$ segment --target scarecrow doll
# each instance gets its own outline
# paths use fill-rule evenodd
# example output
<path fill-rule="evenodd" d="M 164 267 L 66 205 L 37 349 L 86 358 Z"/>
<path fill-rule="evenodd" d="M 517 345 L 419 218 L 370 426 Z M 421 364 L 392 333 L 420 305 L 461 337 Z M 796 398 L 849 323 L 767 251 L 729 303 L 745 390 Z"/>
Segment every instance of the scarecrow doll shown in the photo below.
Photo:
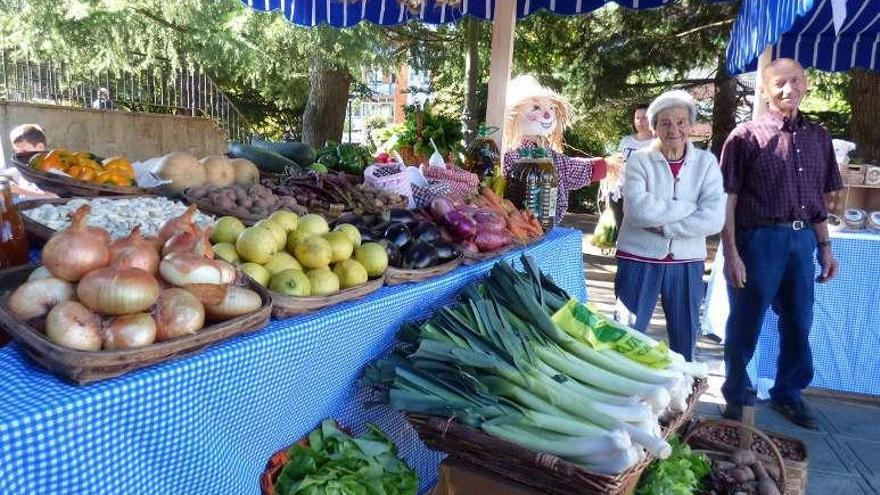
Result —
<path fill-rule="evenodd" d="M 545 149 L 553 164 L 558 178 L 558 201 L 556 211 L 556 223 L 562 220 L 567 210 L 569 193 L 587 186 L 592 182 L 601 180 L 606 175 L 606 164 L 602 158 L 588 158 L 570 157 L 563 154 L 563 134 L 571 119 L 571 109 L 568 101 L 555 92 L 542 86 L 532 75 L 521 75 L 512 80 L 508 85 L 504 135 L 505 152 L 503 162 L 503 175 L 508 176 L 512 168 L 521 158 L 520 149 L 541 147 Z"/>

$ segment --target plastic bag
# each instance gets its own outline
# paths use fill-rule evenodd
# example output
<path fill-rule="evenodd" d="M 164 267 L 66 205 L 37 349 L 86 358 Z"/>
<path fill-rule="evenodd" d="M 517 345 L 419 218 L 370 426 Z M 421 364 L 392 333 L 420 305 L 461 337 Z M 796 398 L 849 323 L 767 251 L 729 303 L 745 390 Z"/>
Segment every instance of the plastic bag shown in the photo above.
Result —
<path fill-rule="evenodd" d="M 604 249 L 610 249 L 615 247 L 618 234 L 619 228 L 616 224 L 613 212 L 610 208 L 606 208 L 601 215 L 593 233 L 592 244 L 597 247 Z"/>

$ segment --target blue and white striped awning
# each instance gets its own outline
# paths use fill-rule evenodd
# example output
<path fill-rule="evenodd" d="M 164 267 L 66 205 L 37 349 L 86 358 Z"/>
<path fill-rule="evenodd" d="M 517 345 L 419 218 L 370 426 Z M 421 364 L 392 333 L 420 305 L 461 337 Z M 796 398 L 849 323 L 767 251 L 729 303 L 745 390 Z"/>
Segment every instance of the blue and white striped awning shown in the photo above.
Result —
<path fill-rule="evenodd" d="M 727 69 L 732 74 L 755 70 L 757 58 L 769 44 L 773 47 L 773 59 L 782 57 L 796 59 L 805 67 L 811 67 L 827 71 L 846 71 L 855 67 L 878 71 L 880 67 L 880 0 L 744 0 L 733 29 L 727 51 Z M 838 18 L 835 24 L 835 12 Z"/>
<path fill-rule="evenodd" d="M 261 11 L 280 11 L 285 18 L 297 25 L 310 26 L 325 24 L 336 27 L 348 27 L 366 21 L 381 25 L 395 25 L 413 21 L 431 24 L 442 24 L 457 21 L 467 15 L 489 21 L 493 19 L 496 0 L 416 0 L 417 10 L 407 9 L 408 0 L 241 0 L 244 4 Z M 517 17 L 522 18 L 540 11 L 547 11 L 562 15 L 586 14 L 603 6 L 612 0 L 517 0 Z M 617 4 L 630 9 L 643 9 L 660 7 L 669 3 L 673 0 L 616 0 Z"/>

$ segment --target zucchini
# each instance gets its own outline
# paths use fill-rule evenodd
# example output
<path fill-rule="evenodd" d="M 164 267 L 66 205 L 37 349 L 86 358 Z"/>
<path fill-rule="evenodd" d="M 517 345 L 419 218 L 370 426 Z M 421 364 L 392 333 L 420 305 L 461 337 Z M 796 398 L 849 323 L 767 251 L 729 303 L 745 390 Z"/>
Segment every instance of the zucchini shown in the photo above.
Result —
<path fill-rule="evenodd" d="M 252 162 L 262 171 L 274 173 L 283 173 L 288 167 L 295 170 L 301 168 L 299 164 L 277 153 L 256 147 L 235 142 L 230 142 L 228 146 L 228 150 L 227 154 L 233 158 L 243 158 Z"/>
<path fill-rule="evenodd" d="M 301 166 L 306 167 L 316 161 L 316 151 L 312 146 L 303 143 L 290 141 L 278 142 L 264 141 L 255 139 L 251 143 L 252 146 L 279 154 L 295 162 Z"/>

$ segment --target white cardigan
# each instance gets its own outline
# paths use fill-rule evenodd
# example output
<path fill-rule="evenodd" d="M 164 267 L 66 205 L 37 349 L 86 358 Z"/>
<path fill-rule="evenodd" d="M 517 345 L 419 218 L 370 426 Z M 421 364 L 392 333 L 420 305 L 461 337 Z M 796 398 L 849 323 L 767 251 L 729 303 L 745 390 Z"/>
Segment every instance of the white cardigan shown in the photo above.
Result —
<path fill-rule="evenodd" d="M 641 257 L 661 259 L 671 255 L 673 259 L 706 259 L 706 236 L 721 232 L 725 218 L 726 196 L 724 192 L 721 171 L 715 156 L 709 152 L 698 149 L 688 142 L 684 163 L 676 180 L 673 176 L 668 163 L 655 145 L 632 153 L 627 161 L 624 186 L 624 217 L 617 243 L 619 250 Z M 649 227 L 662 227 L 662 235 L 645 229 Z"/>

